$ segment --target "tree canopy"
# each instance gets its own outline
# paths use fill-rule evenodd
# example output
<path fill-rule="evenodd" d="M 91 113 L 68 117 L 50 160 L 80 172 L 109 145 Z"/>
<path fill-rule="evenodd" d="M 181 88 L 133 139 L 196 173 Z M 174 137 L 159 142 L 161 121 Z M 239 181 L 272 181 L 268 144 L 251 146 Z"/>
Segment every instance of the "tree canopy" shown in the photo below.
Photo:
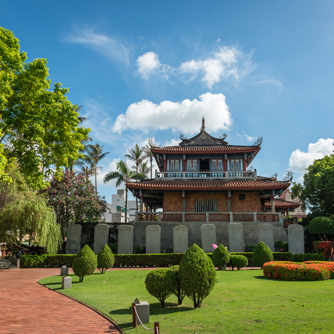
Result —
<path fill-rule="evenodd" d="M 82 147 L 81 141 L 88 138 L 89 129 L 79 127 L 79 115 L 76 111 L 77 106 L 72 104 L 67 98 L 68 88 L 62 88 L 60 83 L 55 83 L 54 88 L 50 90 L 51 82 L 48 78 L 49 73 L 46 59 L 35 59 L 28 63 L 26 53 L 20 51 L 19 39 L 15 38 L 12 32 L 0 27 L 0 53 L 1 57 L 0 68 L 0 159 L 0 177 L 5 177 L 4 169 L 7 164 L 14 159 L 18 162 L 20 171 L 28 183 L 36 189 L 44 188 L 47 184 L 44 177 L 55 172 L 59 176 L 63 167 L 68 165 L 68 161 L 73 161 L 80 157 L 78 150 Z"/>
<path fill-rule="evenodd" d="M 52 209 L 47 206 L 45 195 L 38 194 L 28 186 L 17 166 L 14 163 L 9 169 L 8 174 L 12 181 L 11 183 L 0 182 L 0 240 L 10 243 L 17 243 L 22 241 L 22 239 L 28 237 L 30 241 L 45 247 L 49 253 L 56 253 L 60 242 L 60 229 L 56 222 L 55 215 Z"/>
<path fill-rule="evenodd" d="M 322 212 L 326 215 L 330 215 L 334 214 L 334 156 L 333 154 L 320 159 L 315 160 L 313 164 L 308 167 L 307 171 L 304 175 L 304 181 L 303 185 L 294 183 L 292 189 L 292 198 L 296 197 L 298 196 L 303 203 L 304 208 L 310 209 L 312 212 L 317 211 Z"/>

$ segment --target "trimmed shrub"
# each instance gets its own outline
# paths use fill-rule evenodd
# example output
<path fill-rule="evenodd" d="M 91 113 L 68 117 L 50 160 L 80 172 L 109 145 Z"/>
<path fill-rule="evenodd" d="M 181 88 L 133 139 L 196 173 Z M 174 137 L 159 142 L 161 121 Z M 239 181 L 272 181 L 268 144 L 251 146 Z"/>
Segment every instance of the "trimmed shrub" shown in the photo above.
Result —
<path fill-rule="evenodd" d="M 187 251 L 183 256 L 180 265 L 179 269 L 179 273 L 181 280 L 181 284 L 182 288 L 187 296 L 193 300 L 194 304 L 194 308 L 201 307 L 202 302 L 204 298 L 208 296 L 212 290 L 215 284 L 216 274 L 215 268 L 211 260 L 207 254 L 199 247 L 194 243 Z"/>
<path fill-rule="evenodd" d="M 276 261 L 293 261 L 293 254 L 292 254 L 288 252 L 275 252 L 271 253 L 273 254 L 273 260 Z"/>
<path fill-rule="evenodd" d="M 269 262 L 273 260 L 273 255 L 271 251 L 267 245 L 261 241 L 255 248 L 253 252 L 253 260 L 255 265 L 260 267 L 263 268 L 263 264 L 267 262 Z"/>
<path fill-rule="evenodd" d="M 334 234 L 334 220 L 328 217 L 317 217 L 312 219 L 307 227 L 309 232 L 309 233 L 314 234 L 327 235 Z"/>
<path fill-rule="evenodd" d="M 181 285 L 181 280 L 179 274 L 179 265 L 176 265 L 169 268 L 168 276 L 169 274 L 171 277 L 172 283 L 172 287 L 173 293 L 178 299 L 178 305 L 181 305 L 183 300 L 185 296 L 185 293 Z"/>
<path fill-rule="evenodd" d="M 171 275 L 168 275 L 169 271 L 168 269 L 158 269 L 149 272 L 145 280 L 146 288 L 149 293 L 160 301 L 162 309 L 164 305 L 166 299 L 173 293 L 173 283 Z"/>
<path fill-rule="evenodd" d="M 248 264 L 248 260 L 246 256 L 240 255 L 231 255 L 230 258 L 230 264 L 232 268 L 233 271 L 235 267 L 239 270 L 243 267 L 247 267 Z"/>
<path fill-rule="evenodd" d="M 212 261 L 215 266 L 218 267 L 219 270 L 226 269 L 226 265 L 229 263 L 230 259 L 230 255 L 225 247 L 221 244 L 214 250 L 214 251 L 212 254 Z"/>
<path fill-rule="evenodd" d="M 68 267 L 72 267 L 72 263 L 74 258 L 76 255 L 72 254 L 54 254 L 50 255 L 48 254 L 45 254 L 41 255 L 23 255 L 20 257 L 21 263 L 21 267 L 24 268 L 43 268 L 47 267 L 52 268 L 63 267 L 61 266 L 65 265 Z"/>
<path fill-rule="evenodd" d="M 323 254 L 313 253 L 309 253 L 305 254 L 293 254 L 292 257 L 292 261 L 296 262 L 313 261 L 324 261 L 326 260 Z"/>
<path fill-rule="evenodd" d="M 92 250 L 88 245 L 85 245 L 79 252 L 75 257 L 73 261 L 72 267 L 74 274 L 78 276 L 79 278 L 79 282 L 83 282 L 84 276 L 86 276 L 92 274 L 96 270 L 97 266 L 97 258 L 93 251 Z"/>
<path fill-rule="evenodd" d="M 112 268 L 115 262 L 115 258 L 113 253 L 107 244 L 105 244 L 100 251 L 97 257 L 97 267 L 101 272 L 103 275 L 107 269 Z"/>
<path fill-rule="evenodd" d="M 329 265 L 325 262 L 319 262 L 297 263 L 285 261 L 280 262 L 268 262 L 264 264 L 263 269 L 264 276 L 269 278 L 292 281 L 290 280 L 303 281 L 308 281 L 325 280 L 330 279 L 333 274 L 334 267 L 333 265 Z"/>
<path fill-rule="evenodd" d="M 314 248 L 317 253 L 322 253 L 324 256 L 326 260 L 331 259 L 333 255 L 333 242 L 331 241 L 315 241 L 314 244 Z"/>

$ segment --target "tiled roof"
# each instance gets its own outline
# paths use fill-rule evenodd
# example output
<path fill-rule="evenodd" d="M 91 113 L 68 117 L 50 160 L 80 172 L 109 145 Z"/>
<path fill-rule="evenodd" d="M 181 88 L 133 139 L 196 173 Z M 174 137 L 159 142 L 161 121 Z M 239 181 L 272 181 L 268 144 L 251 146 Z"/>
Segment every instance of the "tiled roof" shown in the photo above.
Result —
<path fill-rule="evenodd" d="M 296 203 L 284 200 L 280 198 L 274 198 L 275 208 L 297 208 L 301 205 L 300 203 Z M 265 203 L 265 207 L 269 208 L 271 207 L 271 203 Z"/>
<path fill-rule="evenodd" d="M 191 180 L 169 181 L 164 181 L 152 180 L 142 181 L 137 183 L 131 182 L 126 184 L 127 188 L 132 189 L 168 190 L 225 190 L 223 191 L 232 190 L 250 190 L 285 189 L 290 186 L 290 183 L 285 181 L 275 181 L 268 179 L 261 178 L 256 180 L 231 180 L 227 181 L 221 180 Z"/>
<path fill-rule="evenodd" d="M 193 146 L 183 147 L 179 146 L 159 147 L 152 147 L 151 149 L 152 153 L 186 153 L 201 154 L 206 152 L 213 153 L 232 153 L 253 152 L 257 152 L 261 149 L 257 146 L 243 146 L 227 145 L 225 146 Z"/>

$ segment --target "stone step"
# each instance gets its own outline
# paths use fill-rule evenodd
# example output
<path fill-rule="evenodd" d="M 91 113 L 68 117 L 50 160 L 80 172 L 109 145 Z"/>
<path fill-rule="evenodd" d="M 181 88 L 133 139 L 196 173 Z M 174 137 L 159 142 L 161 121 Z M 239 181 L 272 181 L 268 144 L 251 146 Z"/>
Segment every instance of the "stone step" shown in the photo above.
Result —
<path fill-rule="evenodd" d="M 6 260 L 2 259 L 1 261 L 0 259 L 0 269 L 9 269 L 11 266 L 11 264 L 9 260 Z"/>

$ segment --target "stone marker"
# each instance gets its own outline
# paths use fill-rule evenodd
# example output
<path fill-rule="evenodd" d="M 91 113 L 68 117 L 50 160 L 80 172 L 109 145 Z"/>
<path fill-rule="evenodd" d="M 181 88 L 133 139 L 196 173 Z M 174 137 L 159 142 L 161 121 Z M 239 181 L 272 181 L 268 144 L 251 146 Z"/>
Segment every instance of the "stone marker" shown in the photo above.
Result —
<path fill-rule="evenodd" d="M 133 254 L 133 226 L 129 225 L 120 225 L 118 229 L 118 254 Z"/>
<path fill-rule="evenodd" d="M 62 289 L 67 289 L 71 288 L 72 282 L 72 277 L 68 277 L 64 276 L 62 278 Z"/>
<path fill-rule="evenodd" d="M 105 244 L 108 244 L 109 240 L 109 226 L 106 224 L 100 223 L 96 225 L 94 231 L 94 253 L 97 254 L 98 254 Z"/>
<path fill-rule="evenodd" d="M 186 226 L 182 225 L 178 225 L 173 228 L 173 253 L 183 253 L 187 251 L 188 247 L 188 229 Z"/>
<path fill-rule="evenodd" d="M 208 253 L 212 253 L 214 250 L 212 244 L 217 244 L 216 227 L 216 225 L 214 224 L 204 224 L 201 226 L 201 230 L 202 248 L 203 250 Z"/>
<path fill-rule="evenodd" d="M 63 276 L 67 276 L 68 274 L 68 268 L 65 264 L 65 266 L 62 266 L 61 269 L 60 275 Z"/>
<path fill-rule="evenodd" d="M 149 254 L 157 254 L 161 253 L 161 227 L 158 225 L 148 225 L 146 228 L 146 253 Z"/>
<path fill-rule="evenodd" d="M 228 226 L 229 247 L 229 251 L 232 252 L 244 252 L 244 239 L 243 224 L 241 223 L 230 223 Z"/>
<path fill-rule="evenodd" d="M 80 251 L 81 247 L 81 233 L 82 229 L 81 225 L 77 224 L 69 224 L 67 228 L 67 235 L 66 250 L 66 254 L 76 254 Z"/>
<path fill-rule="evenodd" d="M 302 225 L 294 224 L 292 224 L 288 226 L 288 244 L 289 252 L 293 254 L 303 254 L 305 253 L 304 242 L 304 229 Z"/>
<path fill-rule="evenodd" d="M 269 247 L 272 252 L 274 252 L 275 251 L 274 246 L 274 238 L 273 227 L 271 223 L 260 223 L 258 226 L 258 232 L 259 230 L 258 238 L 258 242 L 262 241 L 263 242 Z"/>
<path fill-rule="evenodd" d="M 137 319 L 139 317 L 142 323 L 148 323 L 149 321 L 150 310 L 150 306 L 148 302 L 144 301 L 141 302 L 137 303 L 136 304 L 136 308 L 138 316 Z M 138 323 L 140 323 L 139 320 Z"/>

